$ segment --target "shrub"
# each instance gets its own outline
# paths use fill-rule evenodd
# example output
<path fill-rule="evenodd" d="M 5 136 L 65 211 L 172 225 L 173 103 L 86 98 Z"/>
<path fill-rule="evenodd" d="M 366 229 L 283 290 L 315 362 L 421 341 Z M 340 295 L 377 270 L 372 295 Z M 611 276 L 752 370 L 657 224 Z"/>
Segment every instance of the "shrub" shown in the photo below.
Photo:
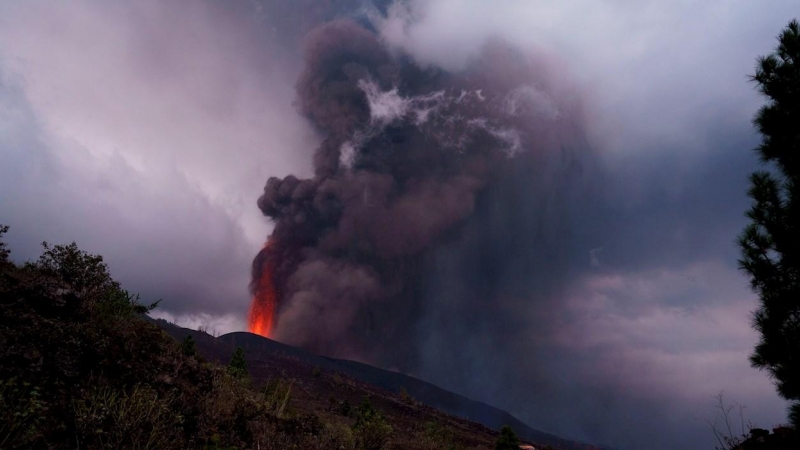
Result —
<path fill-rule="evenodd" d="M 499 435 L 495 445 L 495 450 L 519 450 L 521 442 L 515 434 L 510 426 L 505 425 L 501 427 L 500 435 Z"/>
<path fill-rule="evenodd" d="M 376 410 L 371 404 L 366 397 L 358 408 L 356 421 L 353 428 L 356 444 L 356 448 L 360 450 L 381 450 L 387 447 L 392 430 L 381 413 Z"/>
<path fill-rule="evenodd" d="M 415 400 L 414 399 L 407 391 L 404 387 L 401 387 L 399 392 L 399 396 L 400 396 L 402 402 L 406 404 L 411 405 L 415 404 Z"/>
<path fill-rule="evenodd" d="M 237 347 L 228 366 L 228 370 L 230 374 L 239 378 L 248 376 L 247 365 L 244 355 L 244 351 L 241 347 Z"/>
<path fill-rule="evenodd" d="M 263 393 L 264 404 L 267 410 L 274 412 L 279 419 L 284 413 L 291 397 L 291 383 L 287 383 L 281 380 L 268 380 Z"/>
<path fill-rule="evenodd" d="M 143 450 L 148 449 L 180 448 L 182 439 L 179 427 L 183 418 L 171 407 L 175 397 L 171 395 L 161 396 L 149 386 L 138 384 L 127 390 L 114 389 L 106 385 L 91 389 L 85 397 L 74 402 L 74 416 L 79 444 L 89 448 L 109 449 L 121 446 Z"/>
<path fill-rule="evenodd" d="M 43 438 L 40 428 L 47 410 L 47 405 L 41 397 L 40 389 L 27 382 L 22 382 L 15 378 L 0 381 L 0 448 L 34 448 L 39 446 Z"/>
<path fill-rule="evenodd" d="M 456 443 L 454 434 L 449 430 L 440 424 L 432 422 L 427 422 L 422 430 L 418 431 L 414 434 L 414 441 L 409 450 L 460 450 L 464 448 Z"/>
<path fill-rule="evenodd" d="M 31 448 L 71 449 L 80 448 L 161 448 L 166 449 L 251 447 L 250 422 L 271 418 L 256 394 L 249 389 L 247 380 L 229 374 L 227 368 L 203 363 L 188 355 L 191 345 L 180 346 L 160 329 L 142 319 L 138 313 L 150 309 L 138 304 L 138 297 L 125 291 L 110 277 L 102 258 L 83 252 L 73 244 L 68 246 L 45 246 L 44 254 L 38 261 L 19 266 L 12 263 L 0 264 L 0 340 L 4 345 L 0 346 L 0 449 Z"/>
<path fill-rule="evenodd" d="M 355 439 L 353 433 L 350 428 L 343 424 L 336 422 L 331 423 L 326 423 L 323 427 L 319 435 L 317 449 L 320 450 L 351 450 L 355 448 Z"/>

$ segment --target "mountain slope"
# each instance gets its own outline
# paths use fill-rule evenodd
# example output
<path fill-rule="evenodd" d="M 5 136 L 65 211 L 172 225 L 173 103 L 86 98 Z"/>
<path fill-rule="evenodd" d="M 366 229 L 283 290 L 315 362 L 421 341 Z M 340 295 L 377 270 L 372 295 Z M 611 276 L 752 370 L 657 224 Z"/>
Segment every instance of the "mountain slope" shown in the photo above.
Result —
<path fill-rule="evenodd" d="M 330 358 L 313 355 L 291 346 L 277 342 L 261 336 L 245 332 L 237 332 L 220 336 L 218 339 L 229 344 L 242 347 L 250 359 L 263 359 L 266 355 L 278 353 L 300 358 L 308 364 L 335 371 L 397 394 L 404 390 L 417 401 L 452 415 L 462 417 L 497 430 L 504 425 L 510 425 L 520 437 L 533 442 L 568 448 L 574 443 L 558 437 L 533 429 L 509 413 L 487 404 L 456 394 L 414 377 L 353 361 Z"/>
<path fill-rule="evenodd" d="M 350 402 L 357 403 L 359 399 L 357 394 L 362 391 L 374 398 L 389 399 L 384 406 L 390 411 L 397 410 L 397 414 L 411 416 L 412 421 L 420 422 L 434 418 L 440 419 L 443 414 L 453 416 L 459 426 L 476 435 L 484 435 L 493 440 L 497 430 L 503 425 L 510 425 L 519 436 L 529 442 L 565 449 L 590 449 L 599 447 L 573 442 L 532 428 L 505 411 L 487 404 L 456 394 L 414 377 L 357 362 L 314 355 L 297 348 L 257 335 L 245 332 L 230 333 L 216 338 L 202 332 L 181 328 L 158 320 L 160 326 L 178 340 L 190 334 L 197 343 L 198 349 L 206 358 L 226 363 L 235 347 L 243 347 L 251 374 L 257 382 L 276 377 L 288 377 L 295 380 L 300 387 L 304 387 L 314 396 L 324 398 L 324 393 L 331 398 L 343 395 L 342 390 L 334 387 L 338 383 L 352 389 Z M 314 402 L 312 398 L 306 406 L 314 409 Z M 478 424 L 489 428 L 482 431 Z"/>

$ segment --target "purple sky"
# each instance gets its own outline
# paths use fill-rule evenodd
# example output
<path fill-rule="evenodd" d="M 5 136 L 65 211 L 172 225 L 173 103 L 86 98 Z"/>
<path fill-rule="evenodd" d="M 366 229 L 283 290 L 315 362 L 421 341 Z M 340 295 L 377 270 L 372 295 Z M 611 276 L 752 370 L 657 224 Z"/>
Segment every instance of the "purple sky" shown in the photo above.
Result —
<path fill-rule="evenodd" d="M 673 1 L 585 0 L 558 2 L 515 0 L 409 1 L 375 23 L 387 43 L 409 53 L 420 62 L 458 71 L 487 38 L 500 37 L 518 46 L 548 54 L 587 96 L 591 141 L 608 173 L 609 217 L 624 218 L 624 224 L 585 249 L 588 272 L 571 282 L 563 302 L 564 334 L 557 336 L 560 349 L 588 358 L 569 358 L 554 367 L 583 389 L 625 391 L 632 400 L 610 406 L 574 404 L 544 421 L 535 408 L 489 390 L 484 399 L 510 411 L 537 428 L 571 437 L 628 448 L 711 448 L 714 443 L 705 423 L 718 390 L 747 407 L 747 418 L 766 428 L 785 420 L 785 407 L 765 375 L 749 367 L 747 357 L 757 338 L 748 321 L 757 301 L 737 267 L 735 237 L 745 222 L 747 174 L 758 167 L 752 150 L 758 140 L 749 121 L 762 102 L 748 78 L 757 57 L 772 51 L 778 33 L 798 10 L 796 0 L 775 0 L 769 6 L 746 0 Z M 250 264 L 271 227 L 254 204 L 268 176 L 309 175 L 313 150 L 320 138 L 292 106 L 300 56 L 281 51 L 257 1 L 226 9 L 220 2 L 94 1 L 0 1 L 0 222 L 12 226 L 7 238 L 16 260 L 36 258 L 41 241 L 78 243 L 81 248 L 103 255 L 122 284 L 149 299 L 164 298 L 156 316 L 221 333 L 244 329 Z M 569 412 L 589 408 L 597 423 Z M 638 410 L 650 401 L 655 411 Z"/>

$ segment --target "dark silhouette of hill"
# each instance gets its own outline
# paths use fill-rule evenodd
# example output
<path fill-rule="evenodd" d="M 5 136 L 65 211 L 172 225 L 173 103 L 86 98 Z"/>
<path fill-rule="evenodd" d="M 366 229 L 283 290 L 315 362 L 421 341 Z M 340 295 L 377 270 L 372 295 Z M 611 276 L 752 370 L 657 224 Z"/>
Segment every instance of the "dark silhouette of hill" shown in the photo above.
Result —
<path fill-rule="evenodd" d="M 74 244 L 51 246 L 46 244 L 39 260 L 20 265 L 8 260 L 8 252 L 0 241 L 0 449 L 61 448 L 255 449 L 448 450 L 490 450 L 498 441 L 497 424 L 512 424 L 523 438 L 542 450 L 592 448 L 534 431 L 503 411 L 449 392 L 415 378 L 355 362 L 326 358 L 249 333 L 234 333 L 217 338 L 145 316 L 158 302 L 146 306 L 112 279 L 102 258 L 82 251 Z M 0 225 L 0 237 L 8 229 Z"/>
<path fill-rule="evenodd" d="M 190 334 L 197 343 L 198 351 L 207 358 L 223 363 L 227 362 L 236 346 L 244 350 L 254 378 L 259 378 L 259 370 L 253 370 L 254 366 L 264 365 L 272 369 L 263 372 L 263 377 L 285 375 L 287 370 L 295 375 L 311 374 L 314 368 L 349 378 L 398 396 L 407 395 L 417 402 L 450 415 L 483 425 L 496 431 L 504 425 L 510 425 L 519 436 L 527 441 L 563 449 L 600 449 L 595 446 L 574 442 L 534 429 L 507 412 L 495 407 L 446 390 L 415 377 L 353 361 L 331 358 L 312 354 L 298 348 L 247 332 L 236 332 L 223 335 L 216 338 L 200 331 L 186 329 L 158 320 L 159 325 L 179 341 Z M 289 363 L 295 368 L 284 367 Z"/>
<path fill-rule="evenodd" d="M 158 303 L 146 305 L 112 279 L 101 257 L 81 251 L 75 244 L 50 246 L 46 243 L 40 259 L 20 265 L 8 260 L 8 252 L 0 239 L 0 449 L 157 449 L 161 450 L 212 449 L 322 449 L 335 448 L 422 449 L 426 439 L 435 435 L 412 431 L 399 422 L 396 434 L 381 412 L 366 401 L 344 414 L 318 414 L 293 398 L 291 381 L 279 377 L 266 386 L 252 384 L 240 350 L 238 363 L 226 366 L 202 360 L 189 338 L 179 343 L 162 329 L 142 317 Z M 445 441 L 468 448 L 490 449 L 491 435 L 472 434 L 459 441 Z M 379 438 L 380 447 L 365 447 L 366 438 Z M 308 398 L 301 389 L 295 389 L 301 402 Z M 0 225 L 0 238 L 7 228 Z"/>
<path fill-rule="evenodd" d="M 218 339 L 234 347 L 241 346 L 251 359 L 263 359 L 268 355 L 277 353 L 296 357 L 310 365 L 337 371 L 359 380 L 397 394 L 404 390 L 417 401 L 452 415 L 459 416 L 497 430 L 504 425 L 510 425 L 518 435 L 528 440 L 566 448 L 574 444 L 559 437 L 533 429 L 509 413 L 487 404 L 454 393 L 422 380 L 400 373 L 382 369 L 359 362 L 323 357 L 307 353 L 299 349 L 255 334 L 244 332 L 234 332 L 219 337 Z"/>

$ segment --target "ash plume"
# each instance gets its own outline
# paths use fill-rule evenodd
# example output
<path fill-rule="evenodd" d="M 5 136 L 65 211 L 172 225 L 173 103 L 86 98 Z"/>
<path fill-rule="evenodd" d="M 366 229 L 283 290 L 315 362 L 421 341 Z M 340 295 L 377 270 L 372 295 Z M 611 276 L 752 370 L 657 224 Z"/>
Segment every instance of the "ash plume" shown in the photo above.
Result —
<path fill-rule="evenodd" d="M 583 113 L 580 95 L 548 68 L 548 59 L 519 52 L 499 40 L 487 43 L 465 70 L 455 73 L 417 64 L 412 57 L 386 45 L 368 24 L 340 18 L 315 27 L 305 38 L 304 68 L 297 82 L 297 104 L 301 113 L 316 126 L 324 138 L 314 155 L 314 177 L 305 180 L 293 176 L 269 179 L 258 202 L 259 209 L 276 224 L 267 244 L 253 262 L 254 310 L 259 303 L 259 289 L 266 273 L 277 296 L 272 337 L 323 354 L 362 360 L 410 371 L 424 367 L 421 336 L 430 319 L 428 312 L 440 310 L 434 287 L 448 279 L 434 261 L 452 246 L 470 242 L 474 218 L 489 213 L 492 207 L 515 207 L 503 195 L 511 182 L 527 197 L 547 202 L 557 186 L 570 183 L 588 151 L 583 138 Z M 483 297 L 473 305 L 492 308 L 499 292 L 483 288 Z M 542 217 L 552 217 L 552 211 L 542 210 Z M 532 230 L 513 230 L 524 234 Z"/>

